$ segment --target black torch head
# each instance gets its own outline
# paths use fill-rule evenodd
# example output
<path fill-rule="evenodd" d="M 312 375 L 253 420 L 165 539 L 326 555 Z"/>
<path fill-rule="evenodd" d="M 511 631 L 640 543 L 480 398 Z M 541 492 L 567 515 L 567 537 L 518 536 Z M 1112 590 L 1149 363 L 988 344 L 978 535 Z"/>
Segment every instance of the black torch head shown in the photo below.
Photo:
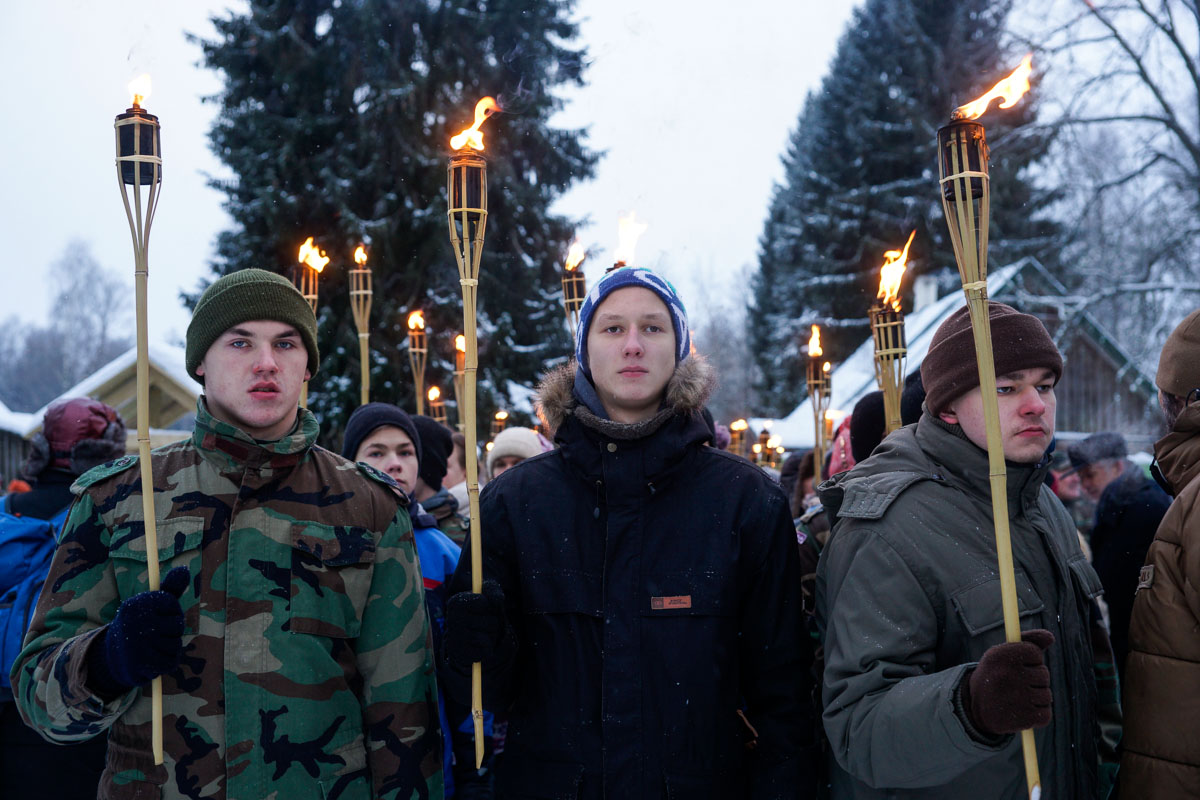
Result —
<path fill-rule="evenodd" d="M 121 162 L 121 180 L 124 185 L 150 185 L 161 181 L 162 174 L 160 130 L 158 118 L 136 105 L 116 117 L 118 145 L 118 158 Z"/>
<path fill-rule="evenodd" d="M 486 212 L 486 161 L 483 156 L 472 152 L 456 151 L 450 160 L 448 177 L 449 189 L 450 213 L 455 214 L 466 212 L 470 221 L 481 212 Z"/>
<path fill-rule="evenodd" d="M 940 174 L 945 199 L 952 202 L 957 198 L 960 187 L 969 185 L 970 199 L 977 199 L 983 196 L 983 180 L 979 173 L 987 174 L 988 168 L 988 151 L 984 126 L 975 120 L 955 120 L 938 130 L 938 145 Z M 954 177 L 964 173 L 976 173 L 959 178 Z"/>

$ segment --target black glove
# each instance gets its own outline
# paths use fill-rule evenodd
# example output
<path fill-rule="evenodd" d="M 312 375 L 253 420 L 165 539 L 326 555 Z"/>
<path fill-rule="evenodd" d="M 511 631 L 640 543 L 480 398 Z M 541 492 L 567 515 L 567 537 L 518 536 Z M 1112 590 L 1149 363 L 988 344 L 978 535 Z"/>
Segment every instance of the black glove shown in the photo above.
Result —
<path fill-rule="evenodd" d="M 482 583 L 482 593 L 459 592 L 447 601 L 445 610 L 446 626 L 443 638 L 443 648 L 446 660 L 455 667 L 466 667 L 473 663 L 505 663 L 511 658 L 515 642 L 506 617 L 503 590 L 495 580 L 487 580 Z"/>
<path fill-rule="evenodd" d="M 190 582 L 190 573 L 187 567 L 176 567 L 169 571 L 162 581 L 160 590 L 142 592 L 123 601 L 108 628 L 90 645 L 87 656 L 88 686 L 101 697 L 114 698 L 174 668 L 180 661 L 183 651 L 184 618 L 179 598 Z"/>
<path fill-rule="evenodd" d="M 986 650 L 978 665 L 960 684 L 962 705 L 972 726 L 986 735 L 997 736 L 1048 725 L 1052 717 L 1052 700 L 1049 671 L 1044 662 L 1043 652 L 1054 643 L 1054 634 L 1042 628 L 1023 632 L 1021 642 L 1000 644 Z"/>

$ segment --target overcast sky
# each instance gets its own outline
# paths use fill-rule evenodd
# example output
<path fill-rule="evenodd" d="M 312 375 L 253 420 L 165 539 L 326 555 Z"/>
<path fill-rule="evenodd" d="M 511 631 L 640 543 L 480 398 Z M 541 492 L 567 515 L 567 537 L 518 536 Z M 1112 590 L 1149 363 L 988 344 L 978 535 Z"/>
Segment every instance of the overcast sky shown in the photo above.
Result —
<path fill-rule="evenodd" d="M 591 253 L 589 281 L 611 261 L 618 212 L 632 210 L 650 226 L 638 246 L 637 262 L 661 269 L 687 297 L 705 280 L 719 297 L 753 261 L 772 186 L 782 175 L 780 159 L 806 93 L 818 85 L 854 3 L 850 0 L 744 0 L 735 4 L 701 0 L 580 0 L 581 40 L 589 49 L 588 87 L 571 94 L 573 101 L 557 122 L 565 126 L 591 126 L 590 146 L 606 151 L 595 180 L 578 186 L 559 205 L 560 212 L 593 220 L 579 232 Z M 164 157 L 163 189 L 150 244 L 150 324 L 152 340 L 181 338 L 188 318 L 176 297 L 206 274 L 215 234 L 231 224 L 220 207 L 221 196 L 205 186 L 205 177 L 224 169 L 208 151 L 206 135 L 216 109 L 199 99 L 220 89 L 219 76 L 198 66 L 200 50 L 183 39 L 185 30 L 211 36 L 210 14 L 241 3 L 216 0 L 169 2 L 146 0 L 41 0 L 8 4 L 0 58 L 0 83 L 10 108 L 0 136 L 0 175 L 5 189 L 0 234 L 7 258 L 0 300 L 0 319 L 14 315 L 42 324 L 50 314 L 49 268 L 73 237 L 86 241 L 101 264 L 132 284 L 132 245 L 115 177 L 113 117 L 128 106 L 127 82 L 142 72 L 152 73 L 153 92 L 145 107 L 161 119 Z"/>

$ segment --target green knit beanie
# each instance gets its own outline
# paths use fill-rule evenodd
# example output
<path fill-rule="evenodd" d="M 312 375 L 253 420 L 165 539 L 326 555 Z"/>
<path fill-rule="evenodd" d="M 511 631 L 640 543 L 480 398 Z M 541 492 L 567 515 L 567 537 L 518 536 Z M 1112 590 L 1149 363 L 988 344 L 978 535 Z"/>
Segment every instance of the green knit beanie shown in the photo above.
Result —
<path fill-rule="evenodd" d="M 212 344 L 227 330 L 237 324 L 258 320 L 271 320 L 291 324 L 299 332 L 308 354 L 307 370 L 315 377 L 319 364 L 319 355 L 316 338 L 316 319 L 308 302 L 292 282 L 278 274 L 262 269 L 251 268 L 230 273 L 211 284 L 202 295 L 194 310 L 186 335 L 186 370 L 191 377 L 203 385 L 204 379 L 195 372 Z"/>

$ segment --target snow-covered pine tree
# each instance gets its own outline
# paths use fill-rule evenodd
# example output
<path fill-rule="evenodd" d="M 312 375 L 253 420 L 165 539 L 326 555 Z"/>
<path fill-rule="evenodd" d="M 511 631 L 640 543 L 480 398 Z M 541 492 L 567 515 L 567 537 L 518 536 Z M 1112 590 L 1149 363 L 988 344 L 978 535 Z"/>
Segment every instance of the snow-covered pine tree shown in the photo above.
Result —
<path fill-rule="evenodd" d="M 489 165 L 489 215 L 479 294 L 481 437 L 493 409 L 509 405 L 510 383 L 531 386 L 547 362 L 571 352 L 559 295 L 559 265 L 571 237 L 572 221 L 549 212 L 550 205 L 576 180 L 591 177 L 597 157 L 584 146 L 582 131 L 551 128 L 547 120 L 563 104 L 553 91 L 564 84 L 582 84 L 583 49 L 574 45 L 573 0 L 443 0 L 434 4 L 396 0 L 251 0 L 248 10 L 213 19 L 219 36 L 200 43 L 207 67 L 220 71 L 225 89 L 213 99 L 222 109 L 210 135 L 213 149 L 235 175 L 231 181 L 215 180 L 236 227 L 221 234 L 212 268 L 217 276 L 252 265 L 289 273 L 301 242 L 310 234 L 332 259 L 319 279 L 321 372 L 310 386 L 309 404 L 323 423 L 323 442 L 338 443 L 345 420 L 359 402 L 357 339 L 347 291 L 354 247 L 363 239 L 369 244 L 374 293 L 371 321 L 372 398 L 416 409 L 406 350 L 408 312 L 422 308 L 430 335 L 426 384 L 439 383 L 445 397 L 452 397 L 453 339 L 462 329 L 461 293 L 445 215 L 448 138 L 472 121 L 476 100 L 495 94 L 509 113 L 492 118 L 483 129 Z"/>
<path fill-rule="evenodd" d="M 1017 65 L 1021 55 L 1004 47 L 1005 21 L 1011 3 L 988 0 L 868 0 L 855 12 L 819 91 L 808 96 L 784 157 L 785 177 L 773 195 L 760 241 L 758 271 L 753 278 L 748 333 L 759 374 L 758 397 L 762 413 L 787 414 L 803 396 L 803 370 L 811 323 L 821 324 L 823 347 L 830 361 L 840 361 L 870 335 L 866 312 L 876 293 L 883 251 L 901 246 L 912 228 L 917 230 L 903 289 L 910 295 L 914 275 L 937 272 L 947 290 L 957 284 L 953 255 L 943 219 L 937 184 L 936 129 L 947 123 L 952 109 L 978 96 Z M 1033 184 L 1029 171 L 1050 145 L 1044 133 L 1025 127 L 1035 116 L 1034 97 L 1026 97 L 1018 107 L 985 117 L 992 154 L 991 262 L 997 266 L 1034 253 L 1053 269 L 1060 229 L 1043 214 L 1056 195 Z"/>

